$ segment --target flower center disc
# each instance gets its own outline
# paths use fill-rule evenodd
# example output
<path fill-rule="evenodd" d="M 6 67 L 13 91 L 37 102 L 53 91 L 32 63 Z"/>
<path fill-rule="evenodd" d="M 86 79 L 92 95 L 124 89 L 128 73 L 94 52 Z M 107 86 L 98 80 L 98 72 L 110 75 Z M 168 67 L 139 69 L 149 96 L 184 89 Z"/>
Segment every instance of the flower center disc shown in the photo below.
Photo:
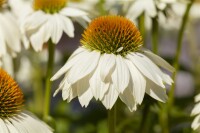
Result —
<path fill-rule="evenodd" d="M 128 19 L 124 17 L 118 16 L 103 16 L 93 20 L 89 25 L 87 29 L 84 32 L 82 36 L 81 43 L 84 46 L 92 50 L 97 50 L 101 52 L 102 53 L 106 53 L 110 54 L 111 53 L 116 54 L 120 54 L 124 57 L 127 53 L 137 51 L 139 47 L 143 44 L 142 38 L 139 31 L 133 23 Z"/>
<path fill-rule="evenodd" d="M 63 8 L 64 8 L 67 2 L 67 0 L 34 0 L 33 5 L 34 9 L 37 10 L 42 10 L 47 13 L 51 13 L 52 14 L 58 12 Z"/>
<path fill-rule="evenodd" d="M 0 67 L 0 118 L 6 118 L 14 115 L 21 111 L 21 109 L 23 105 L 23 94 L 17 83 L 2 69 Z"/>
<path fill-rule="evenodd" d="M 0 0 L 0 9 L 3 5 L 4 4 L 8 1 L 6 0 Z"/>

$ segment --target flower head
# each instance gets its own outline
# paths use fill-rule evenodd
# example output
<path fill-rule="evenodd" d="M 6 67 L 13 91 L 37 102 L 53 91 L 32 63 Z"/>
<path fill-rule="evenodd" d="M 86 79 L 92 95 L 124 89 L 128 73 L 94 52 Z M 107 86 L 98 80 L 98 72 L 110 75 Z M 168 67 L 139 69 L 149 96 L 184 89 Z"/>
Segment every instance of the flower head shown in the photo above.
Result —
<path fill-rule="evenodd" d="M 61 38 L 61 37 L 64 31 L 69 37 L 74 37 L 74 27 L 71 18 L 74 19 L 83 24 L 89 20 L 88 16 L 87 18 L 87 13 L 78 9 L 70 7 L 67 6 L 67 0 L 34 0 L 33 3 L 33 8 L 30 12 L 30 13 L 25 16 L 21 22 L 21 29 L 23 34 L 27 36 L 31 44 L 35 51 L 41 51 L 44 43 L 50 40 L 53 42 L 51 43 L 57 44 Z"/>
<path fill-rule="evenodd" d="M 9 133 L 13 132 L 18 133 L 30 133 L 35 132 L 52 133 L 51 129 L 44 123 L 31 114 L 31 113 L 23 111 L 23 108 L 22 108 L 24 100 L 23 98 L 23 94 L 17 83 L 2 69 L 0 68 L 0 115 L 0 132 L 3 133 Z"/>
<path fill-rule="evenodd" d="M 64 100 L 71 101 L 74 97 L 78 96 L 81 105 L 87 107 L 93 96 L 96 99 L 101 101 L 107 109 L 111 109 L 118 97 L 126 104 L 131 111 L 136 110 L 137 105 L 142 103 L 145 92 L 154 98 L 160 101 L 165 102 L 167 98 L 165 87 L 165 83 L 171 85 L 172 79 L 166 74 L 159 69 L 158 65 L 172 72 L 175 69 L 160 57 L 148 51 L 141 49 L 142 43 L 142 39 L 140 33 L 132 22 L 124 17 L 116 16 L 103 16 L 93 20 L 85 31 L 81 40 L 83 46 L 77 49 L 71 56 L 67 62 L 50 80 L 57 80 L 62 74 L 66 75 L 60 84 L 54 95 L 55 96 L 59 90 L 62 90 L 62 95 Z"/>

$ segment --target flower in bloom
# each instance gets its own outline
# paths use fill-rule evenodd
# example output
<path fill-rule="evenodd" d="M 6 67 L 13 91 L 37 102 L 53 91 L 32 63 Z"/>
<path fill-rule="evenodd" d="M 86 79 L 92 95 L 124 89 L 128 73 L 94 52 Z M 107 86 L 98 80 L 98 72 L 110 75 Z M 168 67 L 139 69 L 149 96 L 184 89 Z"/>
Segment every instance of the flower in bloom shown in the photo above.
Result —
<path fill-rule="evenodd" d="M 77 49 L 71 56 L 67 62 L 50 80 L 57 80 L 61 75 L 65 74 L 65 75 L 54 95 L 55 96 L 61 89 L 63 99 L 70 101 L 77 96 L 81 105 L 87 107 L 90 101 L 93 97 L 97 100 L 100 100 L 107 109 L 111 109 L 116 101 L 118 97 L 126 104 L 131 111 L 136 110 L 137 105 L 142 103 L 145 93 L 145 92 L 159 101 L 165 102 L 167 98 L 165 84 L 171 85 L 173 81 L 166 73 L 162 72 L 159 66 L 173 73 L 174 68 L 168 64 L 165 60 L 149 51 L 140 49 L 143 42 L 140 33 L 136 27 L 129 19 L 118 16 L 103 16 L 93 20 L 83 34 L 81 41 L 82 46 Z"/>
<path fill-rule="evenodd" d="M 0 133 L 52 133 L 52 129 L 29 112 L 25 111 L 22 110 L 24 100 L 23 98 L 23 94 L 17 83 L 2 69 L 0 69 L 0 117 Z"/>
<path fill-rule="evenodd" d="M 33 3 L 33 7 L 32 11 L 24 17 L 21 26 L 22 33 L 26 35 L 30 41 L 31 44 L 35 51 L 41 51 L 42 49 L 43 44 L 51 39 L 52 43 L 57 44 L 59 41 L 64 31 L 69 37 L 74 37 L 74 27 L 71 18 L 75 19 L 81 22 L 89 21 L 89 18 L 87 17 L 87 13 L 78 9 L 70 7 L 67 6 L 67 0 L 34 0 Z"/>
<path fill-rule="evenodd" d="M 2 59 L 2 58 L 8 55 L 12 57 L 15 57 L 17 53 L 21 51 L 21 36 L 20 31 L 17 24 L 16 19 L 14 16 L 10 11 L 7 4 L 6 5 L 6 0 L 0 0 L 0 63 Z"/>
<path fill-rule="evenodd" d="M 198 94 L 195 98 L 195 102 L 197 103 L 194 107 L 191 113 L 192 116 L 196 116 L 195 117 L 193 121 L 191 126 L 193 130 L 197 130 L 200 131 L 200 94 Z"/>

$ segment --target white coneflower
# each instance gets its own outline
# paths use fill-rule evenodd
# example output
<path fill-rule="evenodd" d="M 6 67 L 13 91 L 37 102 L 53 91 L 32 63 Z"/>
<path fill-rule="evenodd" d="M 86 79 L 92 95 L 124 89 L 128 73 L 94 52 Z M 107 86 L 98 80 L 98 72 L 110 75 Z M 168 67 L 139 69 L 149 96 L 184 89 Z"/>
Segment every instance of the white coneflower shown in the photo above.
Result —
<path fill-rule="evenodd" d="M 9 9 L 6 3 L 8 1 L 4 0 L 0 0 L 0 59 L 7 54 L 11 55 L 12 57 L 16 56 L 17 53 L 21 51 L 21 36 L 20 31 L 16 22 L 16 19 L 13 15 L 9 10 Z"/>
<path fill-rule="evenodd" d="M 23 94 L 17 83 L 2 69 L 0 68 L 0 116 L 0 133 L 51 133 L 53 132 L 52 129 L 33 115 L 30 113 L 22 110 L 24 100 L 23 98 Z"/>
<path fill-rule="evenodd" d="M 143 43 L 140 33 L 134 24 L 129 20 L 123 17 L 117 16 L 103 16 L 93 20 L 85 31 L 81 42 L 82 46 L 75 51 L 71 56 L 68 61 L 50 80 L 57 80 L 61 75 L 66 74 L 55 93 L 54 96 L 61 90 L 63 99 L 70 101 L 77 96 L 82 106 L 87 107 L 90 101 L 94 96 L 96 100 L 101 100 L 107 109 L 111 109 L 118 97 L 126 104 L 131 111 L 136 110 L 136 105 L 142 103 L 145 93 L 145 92 L 154 98 L 160 101 L 165 102 L 167 98 L 165 86 L 165 83 L 171 85 L 172 79 L 166 74 L 159 69 L 158 65 L 172 72 L 174 69 L 165 61 L 160 57 L 148 51 L 140 49 Z"/>
<path fill-rule="evenodd" d="M 194 107 L 191 113 L 192 116 L 196 116 L 195 117 L 193 121 L 191 126 L 193 130 L 197 130 L 200 131 L 200 94 L 198 94 L 195 98 L 196 105 Z"/>
<path fill-rule="evenodd" d="M 21 25 L 21 27 L 22 33 L 26 34 L 31 44 L 35 51 L 41 51 L 44 43 L 50 40 L 51 38 L 52 43 L 57 44 L 59 41 L 64 31 L 69 37 L 74 37 L 74 27 L 71 18 L 73 19 L 73 18 L 77 19 L 81 21 L 86 20 L 84 21 L 89 21 L 89 18 L 87 17 L 87 13 L 78 9 L 70 7 L 67 6 L 67 0 L 34 0 L 33 3 L 33 8 L 31 12 L 24 17 L 24 19 Z"/>

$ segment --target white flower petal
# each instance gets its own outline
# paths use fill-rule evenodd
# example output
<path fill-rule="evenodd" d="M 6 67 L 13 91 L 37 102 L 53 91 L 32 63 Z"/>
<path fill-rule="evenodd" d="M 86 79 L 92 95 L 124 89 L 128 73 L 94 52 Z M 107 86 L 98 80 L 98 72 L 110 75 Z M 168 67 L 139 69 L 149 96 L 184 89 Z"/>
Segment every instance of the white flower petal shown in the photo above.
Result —
<path fill-rule="evenodd" d="M 53 29 L 51 33 L 51 38 L 53 43 L 56 44 L 60 41 L 63 31 L 63 23 L 61 21 L 59 16 L 61 15 L 53 14 L 55 15 L 52 15 L 51 19 L 52 23 L 52 27 Z"/>
<path fill-rule="evenodd" d="M 191 115 L 195 115 L 200 114 L 200 103 L 197 103 L 192 110 Z"/>
<path fill-rule="evenodd" d="M 68 60 L 62 68 L 49 80 L 53 81 L 57 79 L 62 75 L 68 71 L 73 65 L 83 59 L 80 57 L 82 57 L 84 53 L 88 53 L 88 51 L 80 47 L 81 48 L 79 48 L 70 56 Z"/>
<path fill-rule="evenodd" d="M 139 104 L 141 104 L 143 100 L 145 93 L 146 85 L 146 81 L 143 76 L 138 70 L 132 63 L 131 61 L 127 60 L 126 61 L 127 65 L 131 74 L 131 79 L 129 80 L 133 80 L 131 81 L 133 82 L 129 81 L 133 84 L 127 87 L 132 90 L 132 93 L 135 98 L 135 101 Z"/>
<path fill-rule="evenodd" d="M 80 103 L 83 108 L 84 106 L 87 107 L 90 101 L 93 97 L 91 89 L 88 80 L 89 82 L 89 78 L 91 77 L 89 74 L 88 76 L 80 80 L 79 81 L 77 84 L 77 88 L 78 98 Z"/>
<path fill-rule="evenodd" d="M 199 102 L 200 100 L 200 94 L 199 94 L 195 96 L 195 102 Z"/>
<path fill-rule="evenodd" d="M 164 89 L 157 85 L 153 82 L 147 79 L 147 82 L 146 93 L 152 97 L 153 98 L 157 100 L 162 102 L 166 102 L 167 98 L 166 91 L 166 89 Z"/>
<path fill-rule="evenodd" d="M 107 108 L 105 109 L 111 109 L 115 103 L 118 97 L 118 93 L 119 94 L 113 85 L 111 84 L 108 90 L 105 94 L 104 98 L 102 100 L 103 105 Z"/>
<path fill-rule="evenodd" d="M 0 133 L 9 133 L 8 129 L 4 121 L 0 118 Z"/>
<path fill-rule="evenodd" d="M 120 92 L 119 96 L 121 100 L 125 103 L 131 112 L 136 110 L 137 108 L 137 104 L 135 100 L 133 95 L 132 94 L 131 90 L 128 88 L 127 89 L 126 88 L 122 94 Z"/>
<path fill-rule="evenodd" d="M 122 93 L 127 86 L 128 86 L 130 78 L 130 74 L 127 66 L 125 62 L 124 63 L 124 59 L 120 56 L 122 55 L 117 55 L 116 58 L 116 66 L 114 71 L 112 75 L 112 79 L 114 87 L 116 87 L 117 90 Z"/>
<path fill-rule="evenodd" d="M 36 29 L 46 22 L 48 20 L 49 16 L 47 15 L 42 11 L 35 11 L 37 12 L 33 12 L 32 14 L 27 15 L 27 16 L 24 20 L 21 26 L 21 29 L 25 29 L 30 30 Z"/>
<path fill-rule="evenodd" d="M 136 54 L 132 53 L 132 55 L 128 54 L 127 57 L 130 61 L 132 61 L 133 64 L 139 69 L 141 73 L 154 82 L 158 85 L 164 88 L 165 88 L 165 87 L 160 76 L 159 77 L 158 72 L 153 69 L 155 68 L 151 68 L 153 67 L 148 65 L 150 65 L 147 61 L 146 63 L 146 59 L 142 57 L 144 57 L 145 56 L 138 53 Z"/>
<path fill-rule="evenodd" d="M 154 62 L 158 65 L 162 67 L 171 72 L 174 72 L 175 71 L 174 67 L 173 67 L 167 62 L 163 59 L 157 55 L 149 51 L 144 51 L 145 56 L 146 55 Z"/>
<path fill-rule="evenodd" d="M 47 29 L 45 25 L 41 26 L 43 27 L 39 27 L 41 28 L 35 33 L 31 35 L 30 39 L 32 46 L 36 52 L 41 51 L 43 46 L 44 40 L 44 36 L 46 33 Z M 50 29 L 53 27 L 48 27 L 50 31 Z"/>
<path fill-rule="evenodd" d="M 19 133 L 15 127 L 13 126 L 11 122 L 6 119 L 4 120 L 9 131 L 9 133 Z"/>
<path fill-rule="evenodd" d="M 72 85 L 70 84 L 65 80 L 63 81 L 65 81 L 63 85 L 62 92 L 62 96 L 63 100 L 67 100 L 68 99 L 70 94 L 72 90 Z M 66 76 L 66 78 L 67 78 L 67 77 Z M 74 88 L 74 90 L 75 90 L 75 89 Z"/>
<path fill-rule="evenodd" d="M 144 6 L 140 4 L 144 4 L 139 1 L 137 1 L 133 3 L 129 9 L 128 14 L 127 12 L 127 17 L 133 19 L 134 20 L 141 15 L 144 10 L 143 7 Z M 141 8 L 138 8 L 139 7 Z"/>
<path fill-rule="evenodd" d="M 63 29 L 66 34 L 70 37 L 72 37 L 70 38 L 74 37 L 74 26 L 72 21 L 67 17 L 63 16 L 59 16 L 62 21 L 63 25 Z"/>
<path fill-rule="evenodd" d="M 83 57 L 81 59 L 83 60 L 81 60 L 74 65 L 69 71 L 68 76 L 68 81 L 70 84 L 74 84 L 76 82 L 89 74 L 95 69 L 98 64 L 98 63 L 100 56 L 100 52 L 93 51 L 91 52 L 82 54 Z"/>
<path fill-rule="evenodd" d="M 100 76 L 102 81 L 104 82 L 106 79 L 108 75 L 112 70 L 112 68 L 113 70 L 115 66 L 115 62 L 116 58 L 115 55 L 111 54 L 106 54 L 106 53 L 102 55 L 101 54 L 101 58 L 102 64 L 100 70 Z"/>
<path fill-rule="evenodd" d="M 200 115 L 196 116 L 191 125 L 191 127 L 195 130 L 197 130 L 200 126 Z"/>
<path fill-rule="evenodd" d="M 104 64 L 102 56 L 99 61 L 98 65 L 95 71 L 94 72 L 94 73 L 89 81 L 90 85 L 93 95 L 97 101 L 98 99 L 102 100 L 102 99 L 107 91 L 108 91 L 109 86 L 109 82 L 107 83 L 102 82 L 100 76 L 100 69 Z"/>
<path fill-rule="evenodd" d="M 67 7 L 65 8 L 63 8 L 59 13 L 66 16 L 71 17 L 78 17 L 87 15 L 87 13 L 81 10 L 75 8 Z"/>

